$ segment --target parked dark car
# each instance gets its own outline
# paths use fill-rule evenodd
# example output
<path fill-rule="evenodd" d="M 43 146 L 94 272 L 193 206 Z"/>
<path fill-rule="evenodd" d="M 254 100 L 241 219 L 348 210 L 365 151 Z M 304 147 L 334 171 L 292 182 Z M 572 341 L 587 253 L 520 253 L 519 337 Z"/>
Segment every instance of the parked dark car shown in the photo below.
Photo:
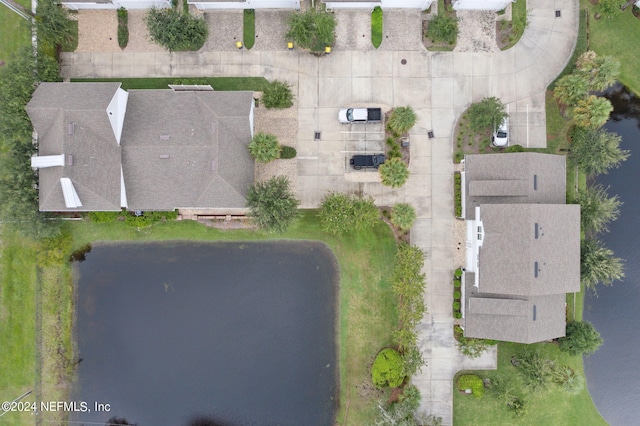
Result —
<path fill-rule="evenodd" d="M 374 154 L 370 155 L 354 155 L 350 160 L 350 164 L 355 170 L 359 170 L 365 168 L 373 168 L 377 169 L 381 164 L 384 164 L 385 160 L 385 156 L 382 154 Z"/>

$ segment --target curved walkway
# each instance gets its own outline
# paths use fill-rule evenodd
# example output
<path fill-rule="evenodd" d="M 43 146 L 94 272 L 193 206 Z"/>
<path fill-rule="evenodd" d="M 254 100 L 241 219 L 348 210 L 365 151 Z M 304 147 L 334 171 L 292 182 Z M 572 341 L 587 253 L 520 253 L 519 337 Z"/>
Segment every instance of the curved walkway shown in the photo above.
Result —
<path fill-rule="evenodd" d="M 428 283 L 425 300 L 429 311 L 420 327 L 420 345 L 428 364 L 414 379 L 422 394 L 421 411 L 443 417 L 443 425 L 453 423 L 453 398 L 452 377 L 461 369 L 496 368 L 496 349 L 475 360 L 460 356 L 453 337 L 452 296 L 452 275 L 455 268 L 453 228 L 454 218 L 452 175 L 454 170 L 452 135 L 456 120 L 469 104 L 486 96 L 498 96 L 509 106 L 512 141 L 524 146 L 546 147 L 545 89 L 569 61 L 577 36 L 578 20 L 578 0 L 528 0 L 529 24 L 520 42 L 509 51 L 490 53 L 427 52 L 412 33 L 406 36 L 406 28 L 420 28 L 421 12 L 385 10 L 384 44 L 377 50 L 359 48 L 370 45 L 369 12 L 337 12 L 339 34 L 346 34 L 338 43 L 336 51 L 320 58 L 301 52 L 281 50 L 262 50 L 259 43 L 251 50 L 202 51 L 173 53 L 151 52 L 64 53 L 61 57 L 63 78 L 177 76 L 257 76 L 286 80 L 298 91 L 298 167 L 297 188 L 302 208 L 315 208 L 329 190 L 373 196 L 379 206 L 402 201 L 411 202 L 417 209 L 418 219 L 411 233 L 413 243 L 426 251 L 425 269 Z M 349 172 L 344 153 L 347 142 L 363 129 L 348 129 L 336 122 L 338 107 L 363 102 L 385 106 L 412 105 L 420 118 L 411 133 L 411 177 L 403 188 L 393 190 Z M 322 131 L 322 141 L 314 140 L 314 131 Z M 284 29 L 256 29 L 256 35 L 263 31 L 280 31 Z M 555 9 L 561 10 L 562 18 L 555 18 Z M 434 131 L 435 138 L 428 139 L 428 130 Z M 356 34 L 349 39 L 350 27 Z"/>

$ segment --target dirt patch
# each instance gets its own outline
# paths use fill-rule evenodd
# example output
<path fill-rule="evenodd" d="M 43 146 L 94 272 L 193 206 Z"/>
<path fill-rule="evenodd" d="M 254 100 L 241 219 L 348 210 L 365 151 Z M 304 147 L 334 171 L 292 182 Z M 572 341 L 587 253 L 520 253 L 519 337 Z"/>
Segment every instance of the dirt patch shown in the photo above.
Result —
<path fill-rule="evenodd" d="M 496 34 L 494 30 L 496 23 L 496 13 L 493 11 L 475 11 L 464 10 L 458 11 L 459 27 L 459 31 L 455 51 L 458 52 L 496 52 L 499 50 L 496 42 Z"/>
<path fill-rule="evenodd" d="M 378 389 L 371 383 L 365 381 L 355 386 L 357 390 L 359 396 L 364 399 L 369 400 L 379 399 L 384 396 L 384 392 L 382 390 Z"/>

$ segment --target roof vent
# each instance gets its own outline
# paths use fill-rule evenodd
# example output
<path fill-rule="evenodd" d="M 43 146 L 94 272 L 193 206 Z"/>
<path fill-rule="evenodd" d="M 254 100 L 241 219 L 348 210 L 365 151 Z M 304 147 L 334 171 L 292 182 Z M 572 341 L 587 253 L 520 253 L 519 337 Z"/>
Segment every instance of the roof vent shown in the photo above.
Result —
<path fill-rule="evenodd" d="M 163 154 L 159 155 L 159 158 L 162 159 L 169 159 L 170 157 L 170 155 L 166 154 Z"/>
<path fill-rule="evenodd" d="M 533 321 L 536 321 L 536 312 L 537 314 L 536 309 L 537 311 L 536 306 L 536 305 L 533 305 Z"/>
<path fill-rule="evenodd" d="M 535 228 L 534 232 L 535 236 L 535 239 L 538 239 L 539 237 L 539 224 L 537 223 L 535 223 Z"/>
<path fill-rule="evenodd" d="M 75 122 L 74 124 L 73 122 L 68 124 L 68 135 L 72 135 L 74 134 L 75 126 Z"/>
<path fill-rule="evenodd" d="M 536 190 L 537 190 L 537 174 L 534 174 L 533 177 L 533 189 Z"/>
<path fill-rule="evenodd" d="M 537 261 L 535 261 L 534 264 L 534 274 L 535 278 L 537 278 L 539 273 L 539 265 Z"/>
<path fill-rule="evenodd" d="M 66 163 L 68 166 L 72 166 L 73 164 L 73 154 L 68 154 L 66 158 Z"/>
<path fill-rule="evenodd" d="M 160 135 L 160 139 L 163 140 L 168 140 L 170 139 L 170 135 L 164 134 L 162 135 Z"/>
<path fill-rule="evenodd" d="M 217 161 L 213 160 L 211 162 L 211 171 L 215 171 L 216 169 L 216 162 Z"/>

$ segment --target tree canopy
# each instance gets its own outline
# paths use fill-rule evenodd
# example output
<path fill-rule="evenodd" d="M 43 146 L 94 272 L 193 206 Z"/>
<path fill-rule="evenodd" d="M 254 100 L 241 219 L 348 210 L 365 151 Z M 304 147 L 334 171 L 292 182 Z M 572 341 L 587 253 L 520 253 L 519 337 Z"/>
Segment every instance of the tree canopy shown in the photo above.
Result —
<path fill-rule="evenodd" d="M 623 260 L 614 256 L 613 251 L 605 247 L 599 240 L 591 238 L 585 238 L 581 244 L 581 281 L 584 286 L 595 291 L 596 285 L 600 283 L 604 285 L 612 285 L 614 280 L 620 280 L 625 276 Z"/>
<path fill-rule="evenodd" d="M 617 195 L 610 198 L 606 189 L 601 185 L 594 185 L 578 192 L 577 201 L 581 208 L 581 229 L 588 235 L 594 235 L 603 232 L 608 231 L 608 223 L 618 217 L 619 213 L 619 209 L 622 204 Z"/>
<path fill-rule="evenodd" d="M 280 157 L 281 149 L 277 139 L 275 135 L 260 132 L 260 133 L 255 134 L 248 146 L 248 149 L 252 158 L 261 163 L 268 163 Z"/>
<path fill-rule="evenodd" d="M 294 41 L 297 45 L 305 49 L 309 49 L 313 52 L 323 52 L 327 46 L 332 46 L 335 40 L 335 33 L 336 21 L 334 15 L 330 13 L 318 11 L 312 8 L 304 12 L 298 12 L 291 14 L 288 21 L 289 29 L 286 35 L 287 38 Z"/>
<path fill-rule="evenodd" d="M 469 122 L 471 129 L 476 132 L 480 132 L 495 128 L 508 116 L 504 104 L 496 97 L 486 97 L 479 102 L 472 104 L 467 111 L 466 116 Z"/>
<path fill-rule="evenodd" d="M 614 133 L 602 129 L 580 128 L 575 128 L 571 135 L 571 146 L 568 158 L 569 162 L 580 169 L 589 176 L 606 173 L 611 168 L 617 168 L 621 162 L 627 159 L 629 155 L 629 151 L 620 149 L 619 145 L 621 141 L 621 137 Z"/>
<path fill-rule="evenodd" d="M 408 168 L 401 158 L 389 158 L 386 162 L 379 167 L 380 176 L 384 185 L 396 188 L 403 186 L 406 182 L 409 176 L 409 172 Z"/>
<path fill-rule="evenodd" d="M 159 9 L 152 7 L 144 18 L 148 29 L 151 40 L 171 51 L 192 51 L 199 50 L 204 44 L 208 35 L 208 27 L 205 19 L 188 14 L 182 13 L 175 9 Z"/>
<path fill-rule="evenodd" d="M 319 213 L 320 223 L 323 231 L 336 235 L 372 228 L 380 219 L 380 214 L 378 209 L 371 198 L 366 198 L 362 199 L 341 193 L 331 193 L 324 197 Z"/>
<path fill-rule="evenodd" d="M 289 185 L 289 179 L 285 176 L 277 176 L 263 182 L 257 182 L 250 186 L 247 197 L 247 206 L 250 210 L 249 214 L 260 228 L 266 231 L 282 233 L 286 231 L 293 223 L 298 216 L 298 207 L 299 203 Z"/>
<path fill-rule="evenodd" d="M 582 321 L 575 321 L 573 322 L 569 322 L 566 327 L 566 336 L 558 339 L 559 349 L 574 356 L 593 353 L 602 345 L 603 341 L 600 335 L 590 322 Z"/>
<path fill-rule="evenodd" d="M 575 107 L 573 109 L 573 115 L 576 125 L 580 127 L 585 127 L 595 129 L 599 128 L 605 124 L 609 117 L 609 115 L 613 109 L 611 102 L 607 98 L 590 95 L 585 98 L 578 100 Z"/>
<path fill-rule="evenodd" d="M 37 4 L 35 23 L 38 41 L 47 47 L 56 51 L 74 36 L 74 31 L 70 20 L 68 9 L 55 0 L 39 0 Z"/>
<path fill-rule="evenodd" d="M 387 123 L 388 128 L 395 134 L 399 135 L 408 131 L 414 126 L 417 120 L 417 116 L 414 110 L 409 106 L 402 107 L 397 107 L 392 110 L 391 114 Z"/>

